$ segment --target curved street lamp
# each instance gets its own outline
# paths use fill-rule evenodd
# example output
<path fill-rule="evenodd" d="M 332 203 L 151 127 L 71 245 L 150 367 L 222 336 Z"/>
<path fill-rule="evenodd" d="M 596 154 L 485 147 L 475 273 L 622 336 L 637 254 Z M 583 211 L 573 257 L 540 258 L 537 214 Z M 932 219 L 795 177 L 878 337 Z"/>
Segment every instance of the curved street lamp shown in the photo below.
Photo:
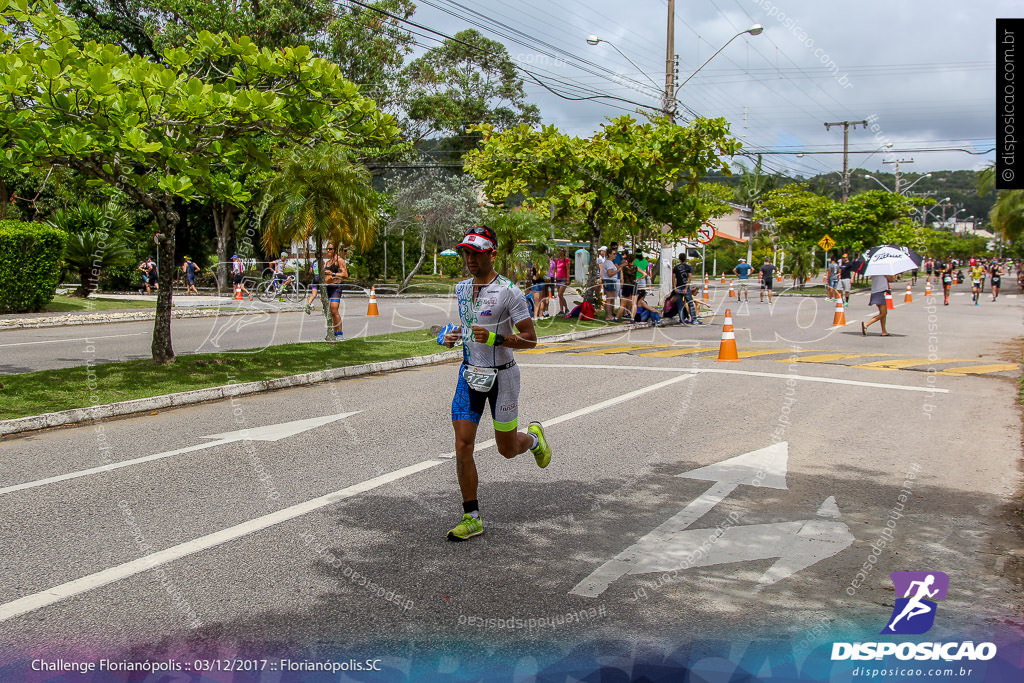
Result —
<path fill-rule="evenodd" d="M 755 24 L 749 28 L 734 35 L 693 72 L 678 86 L 673 94 L 673 100 L 684 85 L 726 47 L 735 39 L 742 35 L 747 34 L 754 36 L 761 34 L 764 30 L 763 26 L 759 24 Z"/>
<path fill-rule="evenodd" d="M 599 38 L 597 35 L 592 34 L 587 37 L 586 41 L 588 45 L 595 46 L 601 43 L 605 43 L 609 45 L 625 59 L 645 77 L 652 82 L 656 90 L 660 92 L 663 88 L 658 83 L 634 62 L 613 43 L 606 39 Z"/>

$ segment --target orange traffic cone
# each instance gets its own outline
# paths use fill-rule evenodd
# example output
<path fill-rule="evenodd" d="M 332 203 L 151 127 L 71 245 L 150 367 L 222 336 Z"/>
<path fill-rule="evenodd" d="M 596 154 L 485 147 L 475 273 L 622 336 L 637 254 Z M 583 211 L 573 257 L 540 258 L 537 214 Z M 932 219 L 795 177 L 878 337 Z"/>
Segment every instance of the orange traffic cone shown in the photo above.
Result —
<path fill-rule="evenodd" d="M 729 289 L 728 296 L 731 298 L 736 298 L 736 293 L 734 287 L 734 283 L 730 281 L 729 285 Z"/>
<path fill-rule="evenodd" d="M 777 275 L 777 279 L 776 277 L 778 283 L 782 283 L 783 281 L 783 277 L 781 273 Z"/>
<path fill-rule="evenodd" d="M 710 283 L 710 279 L 708 275 L 706 274 L 705 273 L 704 280 L 704 285 L 705 287 L 709 287 Z"/>
<path fill-rule="evenodd" d="M 842 299 L 836 301 L 836 306 L 832 326 L 844 326 L 847 324 L 845 318 L 845 308 Z"/>
<path fill-rule="evenodd" d="M 241 285 L 237 284 L 234 287 L 234 300 L 243 300 Z"/>
<path fill-rule="evenodd" d="M 375 295 L 375 288 L 371 285 L 370 297 L 369 302 L 367 315 L 368 317 L 379 316 L 378 306 L 377 305 Z"/>
<path fill-rule="evenodd" d="M 707 284 L 703 289 L 703 301 L 706 302 L 710 302 L 710 298 L 709 291 Z"/>
<path fill-rule="evenodd" d="M 885 294 L 885 298 L 886 306 L 887 310 L 894 310 L 894 306 L 893 299 L 891 294 L 891 290 L 887 290 Z"/>
<path fill-rule="evenodd" d="M 731 313 L 731 309 L 726 309 L 718 361 L 723 361 L 730 362 L 739 361 Z"/>
<path fill-rule="evenodd" d="M 928 281 L 927 283 L 926 281 L 925 296 L 927 297 L 931 297 L 932 295 L 932 289 L 930 281 Z"/>
<path fill-rule="evenodd" d="M 911 284 L 908 282 L 905 296 L 904 303 L 912 303 L 913 300 L 912 295 L 912 291 Z"/>
<path fill-rule="evenodd" d="M 724 272 L 723 273 L 721 277 L 721 284 L 726 284 L 726 276 Z"/>

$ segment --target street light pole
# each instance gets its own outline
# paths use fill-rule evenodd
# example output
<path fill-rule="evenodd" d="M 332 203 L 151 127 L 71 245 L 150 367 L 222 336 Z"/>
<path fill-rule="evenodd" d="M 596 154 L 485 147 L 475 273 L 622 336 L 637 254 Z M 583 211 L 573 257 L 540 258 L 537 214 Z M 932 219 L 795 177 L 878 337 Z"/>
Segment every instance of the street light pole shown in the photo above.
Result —
<path fill-rule="evenodd" d="M 663 101 L 663 107 L 670 118 L 674 121 L 675 111 L 675 76 L 674 27 L 674 16 L 675 0 L 668 0 L 667 30 L 666 39 L 666 55 L 665 78 Z"/>

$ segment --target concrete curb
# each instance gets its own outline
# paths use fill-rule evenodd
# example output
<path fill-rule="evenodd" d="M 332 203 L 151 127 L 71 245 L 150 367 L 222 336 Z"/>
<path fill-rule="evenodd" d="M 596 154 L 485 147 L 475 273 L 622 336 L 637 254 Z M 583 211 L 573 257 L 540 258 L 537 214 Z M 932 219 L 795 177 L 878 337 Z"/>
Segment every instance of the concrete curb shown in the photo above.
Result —
<path fill-rule="evenodd" d="M 383 372 L 389 372 L 450 362 L 462 358 L 462 350 L 451 350 L 434 354 L 324 370 L 247 383 L 227 385 L 133 400 L 0 421 L 0 437 L 18 434 L 55 427 L 85 423 L 109 418 L 126 416 L 240 396 Z M 633 324 L 541 337 L 543 343 L 570 341 L 645 328 L 645 324 Z"/>

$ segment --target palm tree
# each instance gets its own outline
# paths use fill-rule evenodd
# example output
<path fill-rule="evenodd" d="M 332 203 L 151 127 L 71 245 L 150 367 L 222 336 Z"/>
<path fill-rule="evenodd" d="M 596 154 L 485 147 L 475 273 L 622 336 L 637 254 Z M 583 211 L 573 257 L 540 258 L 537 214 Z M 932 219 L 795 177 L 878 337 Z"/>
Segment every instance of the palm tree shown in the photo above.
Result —
<path fill-rule="evenodd" d="M 283 246 L 298 241 L 314 241 L 318 271 L 323 278 L 323 246 L 327 243 L 353 245 L 362 250 L 370 246 L 375 239 L 378 220 L 379 195 L 372 188 L 370 173 L 365 167 L 352 161 L 344 150 L 325 144 L 314 148 L 299 148 L 291 150 L 284 159 L 279 175 L 269 183 L 265 195 L 265 225 L 261 240 L 268 253 L 275 253 Z M 319 289 L 322 308 L 327 325 L 327 341 L 332 341 L 333 335 L 326 286 Z"/>
<path fill-rule="evenodd" d="M 1024 190 L 998 190 L 995 204 L 990 211 L 989 216 L 995 232 L 999 233 L 1006 241 L 1015 241 L 1024 231 Z M 994 162 L 978 174 L 977 183 L 978 194 L 984 196 L 995 190 L 996 168 Z"/>
<path fill-rule="evenodd" d="M 126 244 L 124 236 L 130 228 L 131 222 L 125 210 L 113 203 L 102 206 L 89 203 L 84 203 L 69 208 L 56 210 L 48 223 L 71 235 L 65 249 L 64 260 L 66 267 L 76 270 L 80 277 L 81 285 L 75 294 L 81 297 L 88 297 L 96 288 L 102 270 L 106 268 L 127 265 L 133 262 L 133 257 Z"/>

